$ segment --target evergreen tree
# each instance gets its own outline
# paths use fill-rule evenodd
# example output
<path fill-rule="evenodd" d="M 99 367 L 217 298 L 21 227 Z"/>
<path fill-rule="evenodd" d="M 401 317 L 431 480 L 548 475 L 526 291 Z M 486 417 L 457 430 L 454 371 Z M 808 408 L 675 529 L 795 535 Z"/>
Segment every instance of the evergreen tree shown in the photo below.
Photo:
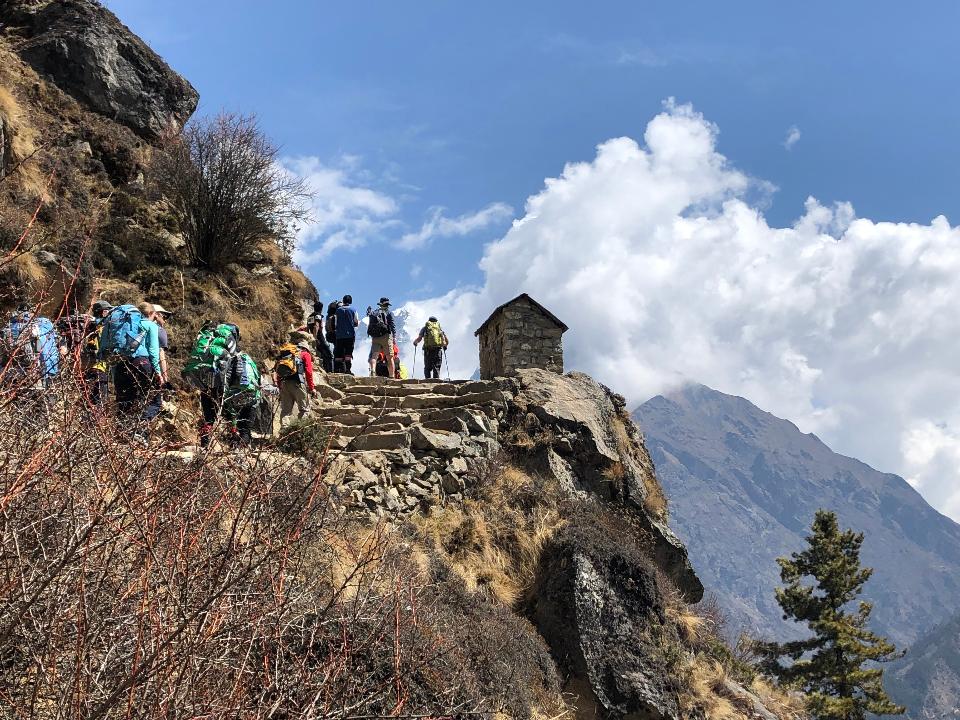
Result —
<path fill-rule="evenodd" d="M 864 534 L 839 530 L 836 514 L 818 509 L 812 527 L 812 534 L 806 538 L 809 547 L 789 558 L 778 558 L 783 586 L 775 591 L 785 619 L 806 623 L 814 635 L 808 639 L 784 643 L 762 642 L 757 645 L 762 669 L 788 687 L 799 689 L 806 693 L 811 714 L 822 720 L 863 720 L 866 714 L 895 715 L 905 712 L 889 698 L 882 685 L 883 668 L 863 666 L 870 661 L 877 663 L 894 660 L 902 656 L 888 640 L 865 629 L 873 605 L 860 600 L 856 611 L 845 612 L 843 608 L 856 599 L 873 571 L 860 566 L 860 551 Z M 801 583 L 807 576 L 816 581 L 811 586 Z"/>

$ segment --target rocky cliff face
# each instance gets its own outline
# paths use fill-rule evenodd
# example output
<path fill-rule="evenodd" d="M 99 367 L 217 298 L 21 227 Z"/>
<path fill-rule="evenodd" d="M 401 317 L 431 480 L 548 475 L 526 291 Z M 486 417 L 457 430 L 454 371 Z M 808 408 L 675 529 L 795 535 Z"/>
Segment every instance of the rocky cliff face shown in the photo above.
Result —
<path fill-rule="evenodd" d="M 59 88 L 96 112 L 129 127 L 142 137 L 155 141 L 166 131 L 177 132 L 195 111 L 200 96 L 187 81 L 175 72 L 139 38 L 122 25 L 113 13 L 98 3 L 90 0 L 13 0 L 0 7 L 0 19 L 18 54 L 43 77 L 49 79 Z"/>

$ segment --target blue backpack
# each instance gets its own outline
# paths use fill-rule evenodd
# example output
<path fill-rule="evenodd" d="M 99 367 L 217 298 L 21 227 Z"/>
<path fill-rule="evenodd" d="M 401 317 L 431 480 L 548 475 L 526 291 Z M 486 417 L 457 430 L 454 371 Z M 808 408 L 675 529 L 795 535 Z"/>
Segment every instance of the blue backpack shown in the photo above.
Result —
<path fill-rule="evenodd" d="M 136 306 L 127 304 L 113 308 L 103 321 L 103 330 L 100 345 L 100 357 L 104 359 L 114 357 L 131 358 L 135 356 L 146 334 L 141 325 L 144 318 L 142 314 Z"/>
<path fill-rule="evenodd" d="M 31 312 L 16 312 L 11 316 L 9 324 L 0 332 L 0 352 L 4 366 L 9 362 L 21 372 L 26 373 L 36 368 L 40 369 L 42 377 L 47 378 L 54 376 L 59 372 L 59 344 L 55 326 L 48 318 L 34 316 Z"/>

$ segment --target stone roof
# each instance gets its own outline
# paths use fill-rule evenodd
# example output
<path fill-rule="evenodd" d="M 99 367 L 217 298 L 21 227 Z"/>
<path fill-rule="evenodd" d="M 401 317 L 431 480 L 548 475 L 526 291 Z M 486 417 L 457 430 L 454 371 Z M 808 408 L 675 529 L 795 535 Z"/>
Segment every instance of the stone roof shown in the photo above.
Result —
<path fill-rule="evenodd" d="M 521 293 L 520 295 L 502 304 L 496 308 L 494 310 L 487 319 L 475 332 L 475 336 L 478 336 L 481 332 L 500 311 L 513 304 L 525 298 L 532 305 L 564 331 L 568 331 L 569 327 L 542 305 L 536 301 L 526 293 Z"/>

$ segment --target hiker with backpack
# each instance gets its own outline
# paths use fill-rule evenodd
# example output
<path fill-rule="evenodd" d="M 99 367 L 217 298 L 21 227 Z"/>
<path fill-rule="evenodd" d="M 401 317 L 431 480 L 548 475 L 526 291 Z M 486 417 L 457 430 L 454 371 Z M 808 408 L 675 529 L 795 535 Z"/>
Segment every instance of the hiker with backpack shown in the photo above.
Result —
<path fill-rule="evenodd" d="M 443 355 L 448 346 L 448 339 L 435 316 L 431 316 L 413 342 L 414 346 L 418 345 L 422 340 L 424 344 L 424 378 L 429 379 L 439 379 Z"/>
<path fill-rule="evenodd" d="M 313 358 L 305 337 L 302 333 L 295 331 L 290 334 L 288 342 L 279 347 L 275 359 L 275 381 L 280 390 L 280 423 L 282 427 L 288 423 L 295 406 L 298 412 L 298 419 L 303 419 L 309 411 L 309 397 L 315 393 L 315 387 L 313 373 Z"/>
<path fill-rule="evenodd" d="M 378 354 L 382 352 L 386 360 L 388 377 L 393 378 L 395 374 L 394 339 L 396 335 L 395 322 L 391 311 L 389 298 L 381 297 L 377 309 L 367 308 L 368 326 L 367 333 L 371 340 L 371 347 L 368 360 L 371 378 L 376 375 L 376 361 Z"/>
<path fill-rule="evenodd" d="M 161 396 L 160 391 L 166 380 L 161 367 L 159 339 L 159 327 L 154 319 L 156 315 L 152 304 L 144 302 L 138 305 L 122 305 L 112 308 L 104 319 L 98 358 L 113 367 L 113 378 L 118 412 L 127 415 L 137 414 L 142 421 L 152 421 L 161 411 Z M 142 439 L 146 439 L 141 429 L 133 434 Z"/>
<path fill-rule="evenodd" d="M 334 360 L 332 352 L 325 338 L 324 309 L 324 304 L 321 302 L 314 302 L 313 311 L 307 318 L 306 327 L 307 332 L 312 336 L 319 355 L 322 368 L 325 372 L 330 373 L 334 371 Z"/>
<path fill-rule="evenodd" d="M 24 383 L 37 390 L 47 388 L 60 371 L 60 342 L 54 324 L 48 318 L 37 315 L 28 304 L 24 303 L 11 315 L 6 326 L 0 330 L 0 380 L 7 382 Z"/>
<path fill-rule="evenodd" d="M 334 371 L 348 374 L 352 374 L 352 361 L 356 338 L 356 329 L 359 325 L 359 314 L 351 307 L 352 301 L 352 295 L 344 295 L 342 302 L 336 309 L 334 314 L 335 334 L 334 361 L 335 366 Z"/>
<path fill-rule="evenodd" d="M 61 354 L 64 361 L 69 361 L 81 379 L 81 386 L 92 407 L 99 408 L 105 404 L 109 390 L 109 375 L 106 363 L 98 358 L 101 333 L 103 328 L 103 320 L 113 307 L 106 300 L 98 300 L 92 304 L 89 314 L 79 314 L 62 318 L 56 323 L 61 342 Z"/>
<path fill-rule="evenodd" d="M 235 324 L 206 322 L 199 332 L 189 359 L 182 373 L 188 383 L 199 390 L 202 419 L 199 431 L 199 443 L 202 448 L 208 446 L 219 421 L 228 421 L 228 443 L 235 448 L 249 445 L 252 440 L 252 430 L 257 408 L 262 398 L 260 371 L 255 362 L 247 353 L 239 350 L 240 330 Z"/>

